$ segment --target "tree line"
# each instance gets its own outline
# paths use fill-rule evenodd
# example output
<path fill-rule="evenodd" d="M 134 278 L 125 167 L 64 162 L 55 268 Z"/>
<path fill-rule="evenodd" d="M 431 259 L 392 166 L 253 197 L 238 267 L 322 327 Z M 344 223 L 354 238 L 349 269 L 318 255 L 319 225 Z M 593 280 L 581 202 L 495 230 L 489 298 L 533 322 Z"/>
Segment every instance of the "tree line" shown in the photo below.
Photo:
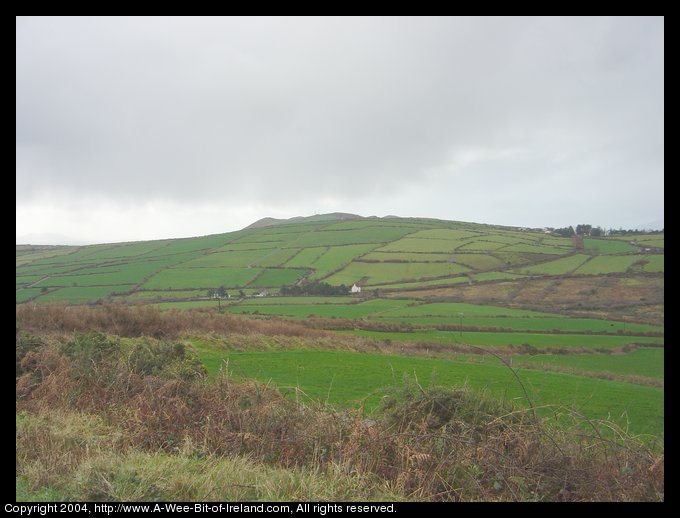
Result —
<path fill-rule="evenodd" d="M 564 237 L 582 236 L 595 237 L 618 235 L 660 234 L 665 230 L 645 230 L 625 229 L 621 228 L 617 229 L 604 229 L 598 226 L 594 227 L 589 224 L 578 224 L 575 229 L 573 226 L 558 228 L 548 228 L 554 235 L 558 235 Z"/>

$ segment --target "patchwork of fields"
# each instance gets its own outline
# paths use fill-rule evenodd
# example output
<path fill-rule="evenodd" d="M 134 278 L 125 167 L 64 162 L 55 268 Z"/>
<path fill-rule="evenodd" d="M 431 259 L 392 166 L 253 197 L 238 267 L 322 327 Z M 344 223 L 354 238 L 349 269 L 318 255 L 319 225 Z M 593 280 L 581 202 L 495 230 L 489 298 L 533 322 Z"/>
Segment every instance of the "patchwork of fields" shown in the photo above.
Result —
<path fill-rule="evenodd" d="M 664 234 L 585 239 L 582 249 L 575 249 L 572 240 L 537 231 L 426 219 L 368 218 L 360 220 L 299 222 L 195 238 L 75 247 L 16 246 L 16 304 L 62 301 L 72 304 L 119 302 L 169 308 L 217 311 L 218 304 L 207 292 L 223 286 L 229 297 L 219 301 L 220 311 L 243 318 L 287 319 L 334 331 L 349 338 L 388 347 L 390 354 L 313 350 L 228 351 L 196 342 L 202 357 L 213 374 L 226 359 L 235 375 L 260 379 L 338 404 L 377 403 L 381 388 L 408 374 L 445 384 L 467 383 L 508 398 L 518 398 L 518 388 L 508 369 L 492 356 L 475 354 L 475 347 L 490 348 L 512 359 L 537 402 L 548 405 L 573 405 L 591 416 L 630 420 L 631 430 L 655 434 L 663 433 L 663 314 Z M 343 297 L 280 297 L 281 287 L 321 280 L 333 286 L 358 284 L 362 293 Z M 417 344 L 418 355 L 398 355 L 400 344 Z"/>

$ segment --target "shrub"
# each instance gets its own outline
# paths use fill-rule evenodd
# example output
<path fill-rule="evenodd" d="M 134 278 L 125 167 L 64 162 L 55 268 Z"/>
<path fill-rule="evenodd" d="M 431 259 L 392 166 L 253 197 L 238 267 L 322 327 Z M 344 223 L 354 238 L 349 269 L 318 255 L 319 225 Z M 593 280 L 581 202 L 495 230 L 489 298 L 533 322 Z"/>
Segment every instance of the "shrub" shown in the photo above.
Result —
<path fill-rule="evenodd" d="M 26 368 L 22 363 L 27 354 L 38 349 L 43 346 L 43 341 L 39 338 L 24 331 L 20 331 L 17 327 L 16 336 L 16 378 L 23 374 Z"/>
<path fill-rule="evenodd" d="M 73 363 L 82 370 L 88 370 L 95 366 L 112 362 L 120 354 L 120 341 L 116 338 L 109 337 L 97 331 L 92 331 L 88 333 L 82 333 L 76 332 L 71 340 L 65 343 L 61 347 L 61 352 L 75 362 Z"/>
<path fill-rule="evenodd" d="M 151 341 L 147 339 L 142 339 L 134 342 L 127 357 L 127 363 L 132 372 L 142 375 L 153 375 L 172 378 L 189 379 L 206 377 L 207 371 L 195 354 L 186 348 L 182 343 L 162 341 Z"/>

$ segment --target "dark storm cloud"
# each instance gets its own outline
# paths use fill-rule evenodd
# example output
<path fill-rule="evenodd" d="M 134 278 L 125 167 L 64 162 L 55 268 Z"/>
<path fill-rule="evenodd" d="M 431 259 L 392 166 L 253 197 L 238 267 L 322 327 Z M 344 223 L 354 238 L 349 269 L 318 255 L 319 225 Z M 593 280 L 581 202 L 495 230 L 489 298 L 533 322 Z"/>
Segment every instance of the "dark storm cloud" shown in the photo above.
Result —
<path fill-rule="evenodd" d="M 468 219 L 485 204 L 485 222 L 530 224 L 513 209 L 513 198 L 543 210 L 557 205 L 586 207 L 594 217 L 629 218 L 633 209 L 646 221 L 663 216 L 663 19 L 659 18 L 81 18 L 21 18 L 17 20 L 17 205 L 39 199 L 103 199 L 132 204 L 150 200 L 184 203 L 258 204 L 276 210 L 330 197 L 339 206 L 375 207 L 370 213 L 394 213 Z M 440 193 L 465 187 L 465 198 L 449 210 Z M 536 224 L 551 224 L 550 212 L 536 215 Z M 483 200 L 499 200 L 497 209 Z M 410 202 L 408 192 L 420 194 Z"/>

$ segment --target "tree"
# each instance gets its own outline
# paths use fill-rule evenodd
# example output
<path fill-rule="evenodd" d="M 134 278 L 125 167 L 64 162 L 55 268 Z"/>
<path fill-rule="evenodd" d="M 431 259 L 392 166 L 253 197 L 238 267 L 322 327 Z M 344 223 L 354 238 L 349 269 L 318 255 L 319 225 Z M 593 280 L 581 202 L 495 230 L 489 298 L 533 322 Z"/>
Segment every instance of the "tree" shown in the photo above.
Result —
<path fill-rule="evenodd" d="M 576 228 L 576 233 L 577 235 L 586 236 L 590 236 L 591 231 L 592 229 L 592 225 L 586 224 L 578 224 Z"/>
<path fill-rule="evenodd" d="M 218 300 L 218 308 L 221 309 L 221 299 L 228 298 L 228 293 L 223 285 L 218 288 L 214 289 L 213 288 L 209 289 L 207 293 L 209 297 Z"/>

